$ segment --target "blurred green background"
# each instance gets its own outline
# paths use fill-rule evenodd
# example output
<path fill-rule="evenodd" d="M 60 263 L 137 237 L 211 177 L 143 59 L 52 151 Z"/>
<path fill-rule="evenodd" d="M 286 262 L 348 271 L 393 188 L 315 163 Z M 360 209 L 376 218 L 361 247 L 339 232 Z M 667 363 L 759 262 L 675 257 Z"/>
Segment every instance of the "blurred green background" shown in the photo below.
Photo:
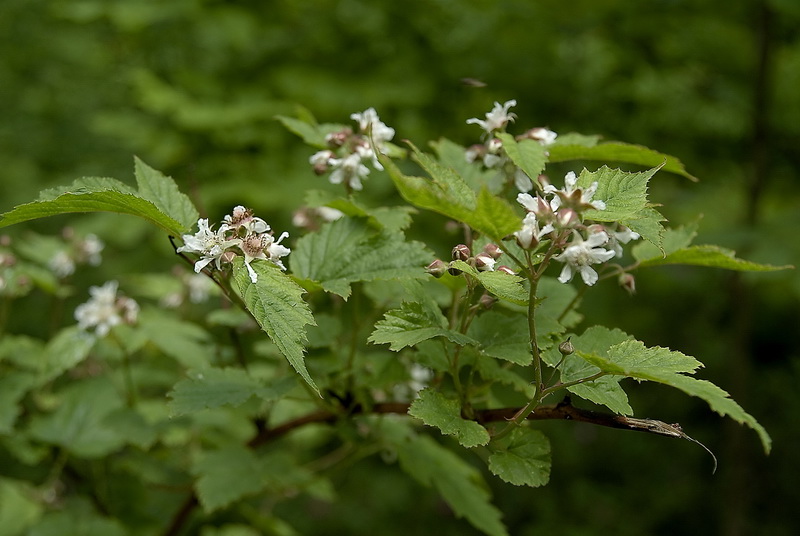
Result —
<path fill-rule="evenodd" d="M 174 177 L 205 214 L 217 219 L 235 204 L 246 203 L 279 229 L 287 229 L 306 189 L 330 187 L 308 168 L 311 151 L 272 118 L 305 107 L 321 121 L 348 122 L 348 115 L 374 105 L 382 120 L 419 146 L 442 135 L 466 146 L 477 141 L 479 130 L 464 120 L 485 114 L 495 100 L 517 99 L 518 129 L 546 125 L 559 133 L 577 131 L 645 145 L 680 158 L 700 183 L 665 174 L 655 177 L 650 195 L 675 226 L 703 214 L 698 242 L 735 248 L 741 257 L 774 264 L 797 264 L 800 254 L 800 6 L 795 0 L 655 0 L 629 3 L 621 0 L 407 1 L 3 0 L 0 4 L 0 211 L 33 199 L 42 188 L 68 183 L 79 176 L 112 176 L 132 183 L 133 154 Z M 634 298 L 611 286 L 588 293 L 588 319 L 617 325 L 650 345 L 663 345 L 696 356 L 707 365 L 700 375 L 720 385 L 766 426 L 775 440 L 773 453 L 765 458 L 753 433 L 713 414 L 701 402 L 653 385 L 628 385 L 636 415 L 677 422 L 716 453 L 721 465 L 713 476 L 709 455 L 690 443 L 560 422 L 542 425 L 553 440 L 553 481 L 544 489 L 520 489 L 493 480 L 493 492 L 513 535 L 655 534 L 790 535 L 796 520 L 800 398 L 800 359 L 796 337 L 800 322 L 800 279 L 796 271 L 744 276 L 699 268 L 661 269 L 640 274 Z M 452 519 L 435 496 L 373 459 L 337 476 L 341 501 L 333 507 L 299 499 L 280 505 L 277 510 L 305 534 L 472 534 L 467 522 Z M 98 233 L 109 245 L 105 275 L 137 271 L 143 265 L 167 269 L 173 262 L 169 245 L 136 222 L 102 215 L 54 219 L 6 231 L 19 241 L 30 228 L 55 235 L 65 223 Z M 366 195 L 381 198 L 391 189 L 375 174 L 366 185 Z M 18 330 L 35 324 L 36 310 L 19 310 L 11 321 Z M 486 87 L 462 83 L 463 78 L 479 79 Z M 104 281 L 95 268 L 92 284 Z M 141 264 L 129 265 L 134 252 Z"/>

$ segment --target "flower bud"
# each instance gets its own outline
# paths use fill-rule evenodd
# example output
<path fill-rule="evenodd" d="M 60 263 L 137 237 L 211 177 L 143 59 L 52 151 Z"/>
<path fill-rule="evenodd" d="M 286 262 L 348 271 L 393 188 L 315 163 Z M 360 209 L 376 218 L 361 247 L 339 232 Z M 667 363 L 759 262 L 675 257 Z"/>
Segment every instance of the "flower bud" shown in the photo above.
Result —
<path fill-rule="evenodd" d="M 325 136 L 325 140 L 328 146 L 332 148 L 336 148 L 341 147 L 345 144 L 348 138 L 353 134 L 352 130 L 348 127 L 340 131 L 330 133 Z"/>
<path fill-rule="evenodd" d="M 619 285 L 627 291 L 631 295 L 635 294 L 636 290 L 635 285 L 635 277 L 631 274 L 626 272 L 621 274 L 618 279 Z"/>
<path fill-rule="evenodd" d="M 497 302 L 497 298 L 486 292 L 484 292 L 479 299 L 479 304 L 482 308 L 487 309 L 491 309 L 493 305 Z"/>
<path fill-rule="evenodd" d="M 433 276 L 437 278 L 442 277 L 447 270 L 447 266 L 442 260 L 436 259 L 426 267 L 426 271 Z"/>
<path fill-rule="evenodd" d="M 496 270 L 496 271 L 504 273 L 511 275 L 517 275 L 516 272 L 509 267 L 505 265 L 500 265 Z"/>
<path fill-rule="evenodd" d="M 471 252 L 467 245 L 459 244 L 453 248 L 452 253 L 452 259 L 455 260 L 468 261 L 471 255 Z"/>
<path fill-rule="evenodd" d="M 487 149 L 490 154 L 498 154 L 501 149 L 503 145 L 501 140 L 497 138 L 493 138 L 493 139 L 489 141 L 487 145 Z"/>
<path fill-rule="evenodd" d="M 580 218 L 578 214 L 574 209 L 570 208 L 566 208 L 562 207 L 556 213 L 556 222 L 558 227 L 567 229 L 571 228 L 580 223 Z"/>
<path fill-rule="evenodd" d="M 479 253 L 475 258 L 475 267 L 480 271 L 493 271 L 496 260 L 489 255 L 485 253 Z"/>
<path fill-rule="evenodd" d="M 491 257 L 496 260 L 501 256 L 503 252 L 497 245 L 492 243 L 488 243 L 483 249 L 483 253 L 485 253 Z"/>
<path fill-rule="evenodd" d="M 561 343 L 558 348 L 559 352 L 564 356 L 566 356 L 574 353 L 575 351 L 574 347 L 571 342 L 569 337 L 568 339 Z"/>

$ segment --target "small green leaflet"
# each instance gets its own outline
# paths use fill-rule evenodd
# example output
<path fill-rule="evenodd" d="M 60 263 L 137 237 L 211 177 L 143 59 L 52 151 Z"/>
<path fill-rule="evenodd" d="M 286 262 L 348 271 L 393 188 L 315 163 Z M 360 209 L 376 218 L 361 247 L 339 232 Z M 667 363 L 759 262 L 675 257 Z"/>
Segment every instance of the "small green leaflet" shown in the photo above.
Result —
<path fill-rule="evenodd" d="M 479 271 L 463 261 L 457 260 L 451 263 L 451 266 L 464 272 L 477 279 L 485 289 L 499 298 L 504 299 L 519 305 L 526 305 L 528 300 L 528 292 L 522 284 L 524 280 L 522 277 L 498 271 Z"/>
<path fill-rule="evenodd" d="M 503 143 L 503 149 L 515 165 L 521 169 L 531 180 L 536 181 L 539 175 L 543 172 L 548 161 L 548 152 L 544 146 L 536 140 L 530 139 L 524 139 L 518 142 L 515 139 L 512 135 L 505 133 L 499 133 L 498 137 Z"/>
<path fill-rule="evenodd" d="M 294 377 L 288 376 L 270 383 L 266 384 L 251 376 L 245 370 L 234 368 L 207 368 L 189 372 L 187 379 L 179 381 L 168 395 L 172 399 L 169 405 L 172 413 L 178 415 L 226 405 L 236 407 L 244 403 L 252 396 L 257 396 L 266 401 L 277 400 L 294 387 L 296 383 Z"/>
<path fill-rule="evenodd" d="M 426 424 L 437 428 L 444 434 L 454 436 L 462 446 L 468 448 L 488 444 L 490 439 L 488 431 L 479 423 L 461 418 L 461 408 L 458 400 L 447 397 L 443 394 L 429 388 L 419 392 L 419 397 L 410 405 L 409 414 L 421 420 Z"/>
<path fill-rule="evenodd" d="M 427 436 L 416 435 L 405 421 L 385 419 L 381 424 L 383 436 L 393 450 L 397 452 L 400 463 L 404 471 L 425 486 L 434 487 L 441 495 L 457 516 L 466 518 L 472 525 L 490 536 L 507 536 L 507 532 L 501 521 L 501 513 L 490 501 L 488 487 L 479 472 L 453 452 Z"/>
<path fill-rule="evenodd" d="M 303 289 L 277 267 L 268 261 L 256 260 L 251 265 L 258 276 L 257 283 L 252 283 L 242 257 L 236 257 L 233 264 L 233 280 L 248 310 L 292 366 L 311 387 L 318 391 L 307 370 L 304 359 L 304 346 L 307 340 L 304 325 L 315 323 L 308 304 L 302 299 Z"/>
<path fill-rule="evenodd" d="M 549 481 L 551 465 L 551 451 L 549 439 L 540 431 L 524 427 L 517 427 L 510 435 L 491 445 L 492 453 L 488 459 L 488 465 L 491 472 L 510 484 L 519 486 L 524 485 L 535 487 L 546 485 Z"/>
<path fill-rule="evenodd" d="M 416 161 L 431 175 L 431 179 L 404 175 L 390 159 L 381 156 L 381 160 L 404 200 L 418 207 L 434 211 L 464 223 L 476 230 L 483 233 L 499 244 L 505 236 L 521 228 L 521 218 L 507 201 L 493 195 L 484 187 L 478 196 L 455 170 L 442 165 L 412 145 Z"/>
<path fill-rule="evenodd" d="M 360 281 L 418 278 L 428 277 L 423 268 L 434 257 L 420 242 L 407 242 L 401 232 L 375 231 L 364 222 L 353 218 L 342 218 L 324 225 L 318 232 L 310 233 L 299 239 L 289 259 L 293 274 L 299 278 L 319 282 L 323 289 L 346 298 L 350 295 L 352 283 Z"/>
<path fill-rule="evenodd" d="M 393 309 L 384 314 L 384 319 L 375 323 L 375 329 L 367 341 L 377 344 L 389 343 L 392 351 L 398 351 L 406 347 L 415 345 L 425 340 L 437 337 L 444 337 L 457 345 L 476 344 L 474 340 L 467 336 L 447 328 L 447 320 L 438 308 L 434 310 L 430 307 L 418 302 L 404 302 L 399 309 Z"/>
<path fill-rule="evenodd" d="M 20 205 L 0 216 L 0 227 L 55 215 L 80 212 L 111 212 L 134 215 L 143 218 L 160 227 L 168 233 L 177 236 L 189 230 L 197 221 L 197 212 L 188 198 L 180 192 L 172 179 L 149 167 L 140 160 L 136 158 L 136 176 L 140 189 L 139 193 L 117 180 L 106 178 L 87 178 L 75 180 L 69 187 L 46 190 L 41 193 L 37 201 Z"/>
<path fill-rule="evenodd" d="M 664 171 L 677 174 L 696 182 L 696 178 L 687 172 L 683 164 L 676 158 L 642 146 L 617 142 L 611 142 L 596 144 L 590 142 L 596 142 L 596 138 L 585 137 L 590 143 L 579 143 L 571 144 L 563 143 L 560 137 L 554 145 L 547 148 L 550 154 L 549 161 L 552 163 L 576 160 L 588 160 L 604 162 L 619 162 L 640 165 L 646 167 L 658 167 L 663 166 Z M 583 141 L 577 139 L 564 141 Z"/>

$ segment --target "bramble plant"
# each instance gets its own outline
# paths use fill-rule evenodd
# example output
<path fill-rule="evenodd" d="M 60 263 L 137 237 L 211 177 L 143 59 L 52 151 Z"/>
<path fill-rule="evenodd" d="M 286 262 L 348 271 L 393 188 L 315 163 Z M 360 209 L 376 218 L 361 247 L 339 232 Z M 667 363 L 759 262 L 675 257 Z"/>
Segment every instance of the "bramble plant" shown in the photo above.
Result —
<path fill-rule="evenodd" d="M 432 155 L 409 142 L 393 143 L 395 133 L 372 108 L 352 115 L 353 125 L 318 124 L 309 113 L 277 119 L 316 150 L 308 159 L 314 172 L 346 190 L 343 197 L 324 190 L 307 191 L 303 207 L 294 199 L 296 231 L 276 233 L 264 217 L 241 205 L 222 218 L 200 218 L 194 204 L 169 177 L 135 159 L 136 188 L 110 178 L 81 178 L 3 214 L 0 228 L 66 212 L 114 212 L 142 218 L 161 228 L 188 267 L 162 276 L 143 273 L 138 281 L 99 281 L 73 315 L 77 325 L 59 326 L 49 341 L 6 332 L 0 343 L 0 444 L 17 466 L 18 478 L 0 480 L 0 497 L 14 505 L 12 535 L 33 526 L 66 532 L 84 522 L 103 534 L 171 534 L 224 522 L 245 524 L 267 533 L 286 533 L 291 523 L 264 506 L 300 492 L 331 501 L 330 468 L 382 453 L 415 480 L 438 491 L 455 514 L 490 536 L 508 533 L 470 456 L 484 461 L 489 473 L 515 486 L 544 486 L 550 478 L 551 443 L 535 422 L 546 419 L 572 420 L 692 440 L 678 425 L 634 417 L 622 384 L 626 378 L 665 384 L 706 401 L 712 410 L 754 429 L 768 453 L 771 441 L 766 431 L 720 387 L 694 376 L 702 364 L 695 358 L 665 347 L 650 347 L 611 325 L 586 325 L 579 309 L 583 295 L 599 284 L 617 284 L 622 292 L 635 293 L 635 276 L 649 268 L 678 264 L 763 272 L 784 268 L 747 262 L 722 247 L 693 244 L 697 223 L 669 228 L 648 194 L 648 182 L 660 171 L 695 180 L 677 159 L 640 146 L 536 127 L 511 135 L 513 99 L 468 122 L 483 131 L 467 149 L 444 138 L 431 143 Z M 69 231 L 62 238 L 38 237 L 35 244 L 5 239 L 0 246 L 0 294 L 6 316 L 37 288 L 62 300 L 70 293 L 67 280 L 81 264 L 100 264 L 103 241 Z M 423 210 L 443 215 L 461 235 L 438 256 L 426 245 L 404 235 Z M 358 198 L 373 181 L 390 181 L 406 204 L 374 208 Z M 632 172 L 606 166 L 546 176 L 547 166 L 589 161 L 616 163 L 648 169 Z M 131 507 L 128 499 L 145 490 L 153 496 L 146 507 Z M 216 303 L 203 318 L 193 314 L 201 303 Z M 446 233 L 426 228 L 426 234 L 439 240 Z M 110 493 L 107 481 L 130 491 Z"/>

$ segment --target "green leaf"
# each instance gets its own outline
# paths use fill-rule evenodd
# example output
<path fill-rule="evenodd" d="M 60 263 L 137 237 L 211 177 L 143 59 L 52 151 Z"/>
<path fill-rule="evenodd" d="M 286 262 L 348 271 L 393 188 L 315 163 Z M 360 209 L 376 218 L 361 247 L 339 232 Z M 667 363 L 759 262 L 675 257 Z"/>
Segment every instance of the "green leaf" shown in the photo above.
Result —
<path fill-rule="evenodd" d="M 621 222 L 657 248 L 662 247 L 664 228 L 660 222 L 665 221 L 665 218 L 656 210 L 651 207 L 648 207 L 639 213 L 637 218 L 629 219 Z"/>
<path fill-rule="evenodd" d="M 573 146 L 593 147 L 598 144 L 602 137 L 599 135 L 586 135 L 573 132 L 563 134 L 559 134 L 553 145 L 549 147 Z"/>
<path fill-rule="evenodd" d="M 438 307 L 434 310 L 417 302 L 404 302 L 399 309 L 393 309 L 384 314 L 384 319 L 375 323 L 375 329 L 367 341 L 377 344 L 389 343 L 392 351 L 398 351 L 408 346 L 413 346 L 425 340 L 437 337 L 444 337 L 460 346 L 476 343 L 471 338 L 447 328 L 447 322 Z"/>
<path fill-rule="evenodd" d="M 471 324 L 467 334 L 478 342 L 480 351 L 485 355 L 511 362 L 523 366 L 529 365 L 533 359 L 531 351 L 527 316 L 519 314 L 512 315 L 496 311 L 487 311 L 476 318 Z"/>
<path fill-rule="evenodd" d="M 515 165 L 521 169 L 528 177 L 535 181 L 544 170 L 548 160 L 548 151 L 542 144 L 535 140 L 529 139 L 524 139 L 517 142 L 513 136 L 507 133 L 500 133 L 496 136 L 503 142 L 503 149 Z"/>
<path fill-rule="evenodd" d="M 298 241 L 289 259 L 292 271 L 298 277 L 319 282 L 326 291 L 348 298 L 351 291 L 351 284 L 358 281 L 369 281 L 428 277 L 423 268 L 434 257 L 420 242 L 405 242 L 405 237 L 399 232 L 376 231 L 368 227 L 364 222 L 349 218 L 344 218 L 326 224 L 317 232 L 307 234 Z"/>
<path fill-rule="evenodd" d="M 4 372 L 0 379 L 0 434 L 8 434 L 12 433 L 15 421 L 20 412 L 19 403 L 26 392 L 36 384 L 36 376 L 30 372 L 24 371 L 12 371 L 8 372 Z"/>
<path fill-rule="evenodd" d="M 794 268 L 792 265 L 786 265 L 778 266 L 753 262 L 737 258 L 734 251 L 716 246 L 710 245 L 695 245 L 674 251 L 664 256 L 660 256 L 644 259 L 639 262 L 640 267 L 667 265 L 687 265 L 711 267 L 737 271 L 774 271 Z M 643 254 L 640 250 L 637 254 Z"/>
<path fill-rule="evenodd" d="M 758 433 L 766 453 L 771 449 L 771 439 L 762 426 L 729 397 L 728 393 L 708 381 L 695 379 L 683 373 L 693 374 L 702 364 L 694 358 L 666 348 L 656 347 L 649 348 L 639 341 L 629 340 L 610 346 L 605 357 L 594 353 L 575 352 L 580 356 L 601 369 L 610 373 L 642 380 L 654 381 L 675 387 L 689 394 L 705 400 L 713 410 L 723 416 L 727 415 L 740 423 L 748 425 Z"/>
<path fill-rule="evenodd" d="M 36 219 L 68 213 L 95 212 L 110 212 L 133 215 L 149 221 L 172 235 L 179 236 L 190 228 L 165 214 L 154 204 L 134 193 L 122 190 L 108 183 L 113 179 L 105 179 L 99 186 L 88 186 L 87 180 L 78 180 L 66 191 L 54 197 L 45 191 L 40 196 L 40 200 L 18 206 L 0 216 L 0 227 L 7 226 Z"/>
<path fill-rule="evenodd" d="M 197 222 L 199 215 L 197 210 L 187 195 L 181 193 L 173 179 L 150 167 L 137 157 L 135 157 L 135 175 L 139 189 L 139 194 L 142 198 L 151 202 L 165 215 L 176 221 L 186 229 L 191 229 Z"/>
<path fill-rule="evenodd" d="M 697 233 L 699 223 L 695 222 L 691 224 L 674 228 L 668 228 L 664 230 L 662 243 L 660 248 L 648 242 L 642 242 L 638 243 L 631 248 L 631 253 L 636 260 L 641 262 L 648 259 L 663 258 L 664 256 L 689 246 Z"/>
<path fill-rule="evenodd" d="M 43 508 L 36 499 L 37 492 L 26 483 L 0 477 L 0 525 L 5 535 L 14 536 L 21 534 L 28 528 L 35 524 L 42 516 Z"/>
<path fill-rule="evenodd" d="M 641 211 L 648 207 L 647 194 L 649 181 L 660 168 L 656 167 L 642 172 L 632 173 L 610 168 L 604 166 L 593 173 L 585 169 L 579 175 L 577 186 L 583 188 L 587 188 L 594 182 L 599 183 L 593 199 L 604 201 L 607 207 L 603 210 L 588 210 L 585 214 L 588 219 L 605 222 L 625 221 L 631 219 L 636 219 Z"/>
<path fill-rule="evenodd" d="M 549 481 L 551 464 L 550 443 L 547 437 L 540 431 L 524 427 L 520 427 L 513 430 L 510 435 L 492 444 L 493 453 L 488 457 L 488 464 L 490 471 L 506 482 L 519 486 L 524 485 L 535 487 L 546 485 Z"/>
<path fill-rule="evenodd" d="M 215 368 L 206 368 L 201 370 L 191 371 L 188 378 L 178 382 L 168 396 L 172 399 L 169 406 L 174 415 L 196 412 L 205 409 L 226 406 L 238 407 L 252 396 L 257 396 L 266 401 L 277 400 L 294 387 L 295 382 L 293 377 L 285 377 L 266 385 L 242 369 L 230 368 L 221 369 Z"/>
<path fill-rule="evenodd" d="M 429 156 L 422 153 L 412 145 L 416 161 L 431 175 L 432 180 L 404 175 L 390 159 L 381 156 L 381 161 L 404 199 L 417 207 L 434 211 L 461 222 L 465 223 L 474 229 L 485 234 L 497 243 L 505 236 L 521 227 L 521 219 L 507 202 L 492 195 L 486 190 L 478 197 L 461 176 L 454 170 L 441 165 Z"/>
<path fill-rule="evenodd" d="M 233 264 L 233 279 L 248 310 L 278 348 L 291 365 L 314 390 L 318 391 L 306 368 L 304 357 L 304 345 L 307 340 L 305 325 L 314 325 L 314 318 L 307 303 L 302 299 L 303 289 L 277 267 L 268 261 L 254 260 L 251 265 L 258 277 L 257 283 L 252 283 L 242 257 L 236 257 Z"/>
<path fill-rule="evenodd" d="M 274 118 L 283 124 L 288 130 L 302 138 L 304 142 L 316 148 L 324 149 L 328 146 L 325 140 L 325 132 L 322 131 L 317 124 L 286 116 L 279 115 Z"/>
<path fill-rule="evenodd" d="M 246 496 L 257 493 L 265 489 L 269 483 L 263 478 L 262 464 L 253 451 L 239 445 L 232 445 L 216 451 L 203 453 L 191 468 L 197 479 L 195 486 L 200 503 L 206 513 L 212 512 Z"/>
<path fill-rule="evenodd" d="M 102 422 L 103 426 L 123 437 L 128 444 L 135 445 L 143 450 L 147 450 L 154 444 L 157 439 L 157 428 L 151 425 L 138 410 L 126 407 L 122 407 L 105 416 Z"/>
<path fill-rule="evenodd" d="M 605 162 L 620 162 L 650 167 L 659 167 L 663 165 L 664 170 L 687 178 L 693 181 L 698 180 L 686 171 L 684 165 L 676 158 L 642 146 L 616 142 L 610 142 L 593 145 L 589 145 L 582 143 L 571 145 L 562 142 L 569 140 L 559 138 L 556 143 L 548 148 L 550 154 L 549 161 L 553 163 L 575 160 L 589 160 Z"/>
<path fill-rule="evenodd" d="M 440 138 L 439 140 L 430 142 L 430 146 L 434 149 L 440 163 L 445 166 L 454 169 L 473 190 L 477 192 L 485 187 L 492 193 L 496 194 L 502 191 L 505 181 L 503 174 L 496 169 L 486 169 L 482 166 L 467 161 L 465 148 L 445 138 Z"/>
<path fill-rule="evenodd" d="M 146 308 L 140 313 L 138 321 L 141 333 L 163 352 L 186 368 L 201 368 L 213 362 L 215 351 L 209 332 L 195 324 L 181 320 L 174 315 L 152 308 Z"/>
<path fill-rule="evenodd" d="M 337 196 L 331 192 L 319 190 L 311 190 L 306 193 L 305 202 L 309 207 L 319 207 L 324 206 L 336 209 L 348 216 L 366 218 L 372 227 L 389 231 L 400 231 L 407 228 L 411 223 L 411 215 L 417 212 L 415 208 L 406 206 L 369 208 L 359 203 L 351 197 L 346 199 Z"/>
<path fill-rule="evenodd" d="M 58 377 L 84 360 L 89 354 L 96 341 L 96 337 L 74 326 L 61 329 L 48 343 L 40 356 L 33 356 L 39 360 L 36 364 L 39 373 L 38 384 L 42 385 Z"/>
<path fill-rule="evenodd" d="M 381 424 L 384 437 L 396 452 L 403 470 L 425 486 L 434 487 L 442 496 L 457 516 L 466 518 L 472 525 L 490 536 L 506 536 L 507 532 L 501 521 L 501 512 L 490 503 L 490 496 L 487 485 L 477 470 L 454 453 L 427 436 L 418 436 L 411 431 L 407 423 L 401 421 L 385 419 Z"/>
<path fill-rule="evenodd" d="M 410 405 L 409 414 L 421 420 L 426 424 L 437 428 L 444 434 L 454 436 L 462 446 L 468 448 L 488 444 L 490 439 L 488 431 L 478 423 L 461 417 L 461 407 L 458 400 L 447 397 L 443 394 L 429 388 L 420 392 L 418 398 Z"/>
<path fill-rule="evenodd" d="M 115 451 L 124 445 L 126 439 L 102 423 L 106 416 L 124 404 L 115 386 L 104 377 L 100 377 L 71 384 L 61 393 L 62 399 L 58 408 L 51 414 L 37 415 L 31 419 L 30 430 L 31 436 L 38 440 L 59 445 L 65 448 L 74 455 L 87 458 L 100 458 Z"/>
<path fill-rule="evenodd" d="M 485 289 L 499 298 L 504 299 L 519 305 L 526 305 L 528 298 L 528 292 L 522 284 L 524 280 L 522 277 L 498 271 L 479 271 L 463 261 L 457 260 L 452 262 L 451 266 L 460 270 L 477 279 Z"/>
<path fill-rule="evenodd" d="M 87 499 L 72 499 L 68 498 L 62 510 L 50 511 L 46 512 L 38 523 L 27 532 L 24 536 L 61 536 L 65 535 L 78 536 L 127 536 L 129 533 L 119 520 L 97 514 Z"/>

